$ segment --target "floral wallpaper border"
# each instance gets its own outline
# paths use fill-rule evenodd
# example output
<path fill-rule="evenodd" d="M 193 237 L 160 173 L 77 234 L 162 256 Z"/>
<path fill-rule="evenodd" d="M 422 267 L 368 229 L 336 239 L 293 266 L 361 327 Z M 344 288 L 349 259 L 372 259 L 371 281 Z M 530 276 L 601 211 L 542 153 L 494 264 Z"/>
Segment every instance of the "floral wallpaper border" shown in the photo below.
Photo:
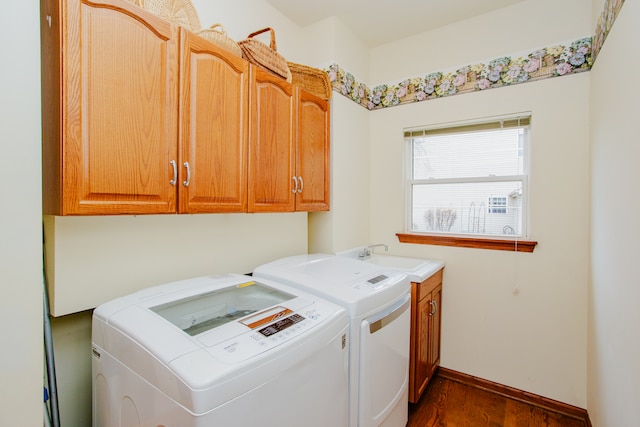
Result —
<path fill-rule="evenodd" d="M 601 49 L 604 42 L 612 27 L 615 20 L 616 19 L 625 0 L 605 0 L 604 11 L 600 14 L 593 38 L 592 46 L 592 54 L 594 62 Z"/>
<path fill-rule="evenodd" d="M 409 103 L 417 102 L 459 94 L 490 89 L 589 70 L 591 66 L 591 36 L 576 41 L 567 46 L 560 45 L 537 50 L 522 58 L 503 57 L 494 59 L 486 63 L 468 65 L 460 68 L 453 72 L 438 72 L 430 73 L 425 76 L 406 79 L 397 84 L 384 84 L 370 88 L 366 85 L 356 81 L 352 74 L 333 64 L 327 70 L 333 89 L 369 110 L 374 110 Z"/>
<path fill-rule="evenodd" d="M 536 50 L 523 57 L 512 58 L 508 56 L 494 59 L 485 63 L 473 64 L 462 67 L 453 72 L 434 72 L 424 76 L 409 78 L 396 84 L 384 84 L 369 88 L 366 84 L 357 81 L 352 74 L 344 70 L 337 64 L 333 64 L 325 70 L 328 74 L 333 90 L 347 97 L 369 110 L 373 110 L 471 92 L 484 90 L 577 73 L 590 70 L 619 12 L 625 0 L 606 0 L 604 10 L 599 19 L 595 36 L 579 39 L 567 45 L 557 45 Z"/>

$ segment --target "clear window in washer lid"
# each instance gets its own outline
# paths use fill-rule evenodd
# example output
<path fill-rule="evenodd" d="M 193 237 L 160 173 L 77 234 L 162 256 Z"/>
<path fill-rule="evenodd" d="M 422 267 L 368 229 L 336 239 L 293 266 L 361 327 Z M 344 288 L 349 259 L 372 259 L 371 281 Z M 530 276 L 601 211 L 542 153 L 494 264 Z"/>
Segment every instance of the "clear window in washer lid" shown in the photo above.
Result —
<path fill-rule="evenodd" d="M 188 334 L 194 336 L 244 317 L 261 310 L 295 298 L 295 296 L 254 281 L 250 281 L 241 284 L 207 293 L 197 295 L 149 308 L 154 312 Z"/>

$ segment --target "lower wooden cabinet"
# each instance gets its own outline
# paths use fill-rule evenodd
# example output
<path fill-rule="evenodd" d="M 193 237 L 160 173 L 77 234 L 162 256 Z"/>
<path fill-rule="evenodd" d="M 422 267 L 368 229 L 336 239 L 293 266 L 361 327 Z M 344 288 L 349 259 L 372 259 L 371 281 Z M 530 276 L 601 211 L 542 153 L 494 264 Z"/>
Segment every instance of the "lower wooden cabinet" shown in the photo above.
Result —
<path fill-rule="evenodd" d="M 411 316 L 411 330 L 409 376 L 409 402 L 416 403 L 424 391 L 440 363 L 441 302 L 442 298 L 442 286 L 443 268 L 421 283 L 413 282 L 411 290 L 412 303 Z"/>

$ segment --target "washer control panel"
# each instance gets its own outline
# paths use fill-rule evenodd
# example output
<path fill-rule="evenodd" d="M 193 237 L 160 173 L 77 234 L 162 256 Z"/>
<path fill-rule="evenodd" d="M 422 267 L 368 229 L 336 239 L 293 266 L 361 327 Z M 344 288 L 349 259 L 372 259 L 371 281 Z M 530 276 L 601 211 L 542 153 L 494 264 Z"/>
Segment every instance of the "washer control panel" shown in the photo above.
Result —
<path fill-rule="evenodd" d="M 210 353 L 223 362 L 232 363 L 237 363 L 257 355 L 298 337 L 321 323 L 335 314 L 334 310 L 314 304 L 298 312 L 293 313 L 289 310 L 283 311 L 284 315 L 271 323 L 265 325 L 261 325 L 250 331 L 220 343 L 209 348 Z"/>
<path fill-rule="evenodd" d="M 298 314 L 294 314 L 287 317 L 257 331 L 265 337 L 269 337 L 277 333 L 281 332 L 290 327 L 300 322 L 305 320 L 305 318 Z"/>

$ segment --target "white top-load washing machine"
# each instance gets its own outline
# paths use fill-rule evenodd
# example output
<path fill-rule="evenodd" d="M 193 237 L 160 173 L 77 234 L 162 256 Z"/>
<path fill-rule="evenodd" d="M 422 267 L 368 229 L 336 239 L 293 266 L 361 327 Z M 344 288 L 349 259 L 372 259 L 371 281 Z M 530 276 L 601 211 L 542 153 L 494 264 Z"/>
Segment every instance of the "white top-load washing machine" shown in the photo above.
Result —
<path fill-rule="evenodd" d="M 312 254 L 283 258 L 261 266 L 254 270 L 253 276 L 257 278 L 270 278 L 316 294 L 346 308 L 350 318 L 350 332 L 351 336 L 349 386 L 349 427 L 398 427 L 406 425 L 408 418 L 408 380 L 410 317 L 410 282 L 405 274 L 387 270 L 382 267 L 349 258 L 323 254 Z"/>
<path fill-rule="evenodd" d="M 269 280 L 240 275 L 226 275 L 191 279 L 154 287 L 103 304 L 94 311 L 92 331 L 93 371 L 93 427 L 284 426 L 348 426 L 348 318 L 344 309 L 315 295 Z"/>

